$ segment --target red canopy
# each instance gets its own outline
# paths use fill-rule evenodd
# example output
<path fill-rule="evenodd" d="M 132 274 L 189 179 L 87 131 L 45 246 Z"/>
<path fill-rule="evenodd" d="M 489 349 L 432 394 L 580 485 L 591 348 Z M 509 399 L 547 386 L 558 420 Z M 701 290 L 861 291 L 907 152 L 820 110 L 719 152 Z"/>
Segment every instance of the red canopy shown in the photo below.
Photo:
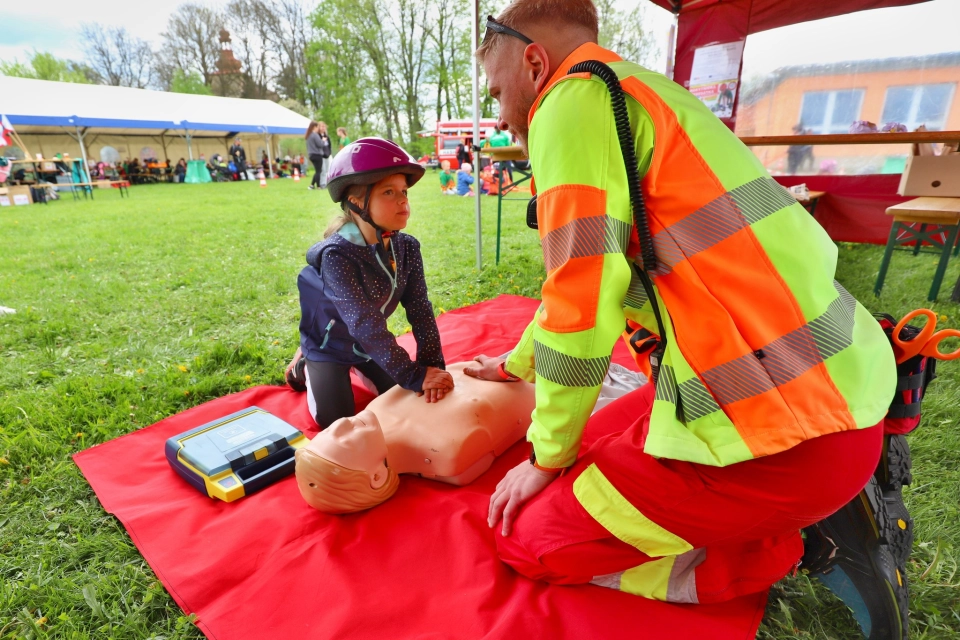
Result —
<path fill-rule="evenodd" d="M 679 16 L 674 74 L 674 80 L 684 86 L 688 86 L 695 50 L 709 44 L 743 41 L 747 35 L 792 24 L 826 18 L 865 10 L 915 4 L 929 0 L 831 0 L 827 1 L 787 0 L 649 0 Z M 732 129 L 733 122 L 725 120 Z"/>

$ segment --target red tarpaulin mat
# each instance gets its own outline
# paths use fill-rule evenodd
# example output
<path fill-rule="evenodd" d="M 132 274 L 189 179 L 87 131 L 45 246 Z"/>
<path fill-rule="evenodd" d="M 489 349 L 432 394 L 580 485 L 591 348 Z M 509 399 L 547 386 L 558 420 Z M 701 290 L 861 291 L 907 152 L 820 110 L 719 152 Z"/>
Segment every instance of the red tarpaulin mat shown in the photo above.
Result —
<path fill-rule="evenodd" d="M 282 638 L 390 639 L 421 638 L 708 638 L 722 640 L 754 638 L 763 612 L 767 594 L 758 594 L 719 605 L 670 605 L 595 586 L 553 586 L 523 578 L 497 559 L 494 537 L 485 521 L 489 496 L 506 471 L 524 458 L 528 448 L 522 442 L 505 453 L 486 474 L 469 486 L 460 488 L 404 475 L 394 498 L 367 512 L 346 516 L 330 516 L 311 509 L 300 496 L 293 476 L 257 493 L 230 504 L 204 497 L 175 474 L 163 457 L 166 438 L 251 405 L 260 406 L 314 436 L 315 432 L 303 395 L 283 387 L 257 387 L 201 405 L 141 430 L 77 454 L 73 457 L 105 508 L 123 523 L 135 544 L 184 612 L 197 614 L 197 624 L 206 636 L 220 640 Z M 497 356 L 512 348 L 536 310 L 538 301 L 515 296 L 504 296 L 442 315 L 438 321 L 447 362 L 461 361 L 481 352 Z M 613 360 L 628 366 L 631 361 L 621 343 Z M 409 349 L 414 341 L 408 333 L 400 342 Z"/>

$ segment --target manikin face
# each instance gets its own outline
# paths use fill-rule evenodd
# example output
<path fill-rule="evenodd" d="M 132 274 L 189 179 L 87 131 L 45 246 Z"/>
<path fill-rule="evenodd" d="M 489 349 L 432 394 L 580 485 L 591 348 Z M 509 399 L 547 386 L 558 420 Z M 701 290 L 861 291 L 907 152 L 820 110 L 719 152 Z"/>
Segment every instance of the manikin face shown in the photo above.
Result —
<path fill-rule="evenodd" d="M 371 217 L 376 224 L 386 231 L 398 231 L 403 229 L 407 226 L 410 215 L 407 180 L 405 174 L 395 174 L 385 178 L 374 185 L 369 202 L 368 209 Z M 351 198 L 359 206 L 363 206 L 361 199 Z"/>
<path fill-rule="evenodd" d="M 319 434 L 307 445 L 306 449 L 327 460 L 347 469 L 365 472 L 370 480 L 370 487 L 376 489 L 383 485 L 387 478 L 386 462 L 387 446 L 379 422 L 373 413 L 365 410 L 353 417 L 339 419 Z"/>
<path fill-rule="evenodd" d="M 538 85 L 546 84 L 546 70 L 533 68 L 525 62 L 525 48 L 520 40 L 509 39 L 495 52 L 486 56 L 483 62 L 490 95 L 499 103 L 498 129 L 508 131 L 516 136 L 525 153 L 529 156 L 527 144 L 529 113 L 539 93 Z"/>

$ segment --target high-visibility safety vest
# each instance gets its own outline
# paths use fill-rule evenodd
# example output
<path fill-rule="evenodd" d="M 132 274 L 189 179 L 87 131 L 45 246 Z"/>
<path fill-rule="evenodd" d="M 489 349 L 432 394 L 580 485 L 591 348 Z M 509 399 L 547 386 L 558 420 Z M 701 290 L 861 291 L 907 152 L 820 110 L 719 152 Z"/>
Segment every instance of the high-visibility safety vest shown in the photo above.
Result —
<path fill-rule="evenodd" d="M 659 264 L 651 274 L 664 318 L 667 339 L 644 451 L 654 456 L 722 466 L 780 452 L 819 435 L 872 426 L 883 419 L 895 391 L 895 364 L 889 344 L 873 316 L 834 280 L 837 248 L 817 222 L 771 177 L 750 150 L 693 95 L 663 75 L 641 68 L 594 44 L 584 44 L 565 60 L 530 111 L 529 149 L 538 195 L 538 221 L 547 275 L 542 288 L 542 306 L 506 364 L 507 371 L 536 383 L 537 402 L 528 434 L 540 466 L 562 468 L 575 462 L 583 429 L 596 400 L 615 343 L 628 319 L 659 333 L 648 299 L 630 263 L 638 253 L 623 162 L 606 85 L 588 74 L 564 75 L 576 63 L 590 59 L 607 63 L 619 76 L 627 99 L 650 228 Z"/>

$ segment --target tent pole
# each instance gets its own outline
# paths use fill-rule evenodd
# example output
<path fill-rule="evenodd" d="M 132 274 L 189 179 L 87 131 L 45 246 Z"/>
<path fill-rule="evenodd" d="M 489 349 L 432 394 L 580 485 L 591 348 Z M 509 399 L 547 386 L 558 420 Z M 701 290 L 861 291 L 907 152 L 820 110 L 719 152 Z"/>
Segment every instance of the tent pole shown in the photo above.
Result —
<path fill-rule="evenodd" d="M 85 132 L 81 132 L 78 124 L 76 130 L 83 160 L 83 174 L 85 176 L 85 181 L 89 181 L 89 167 L 86 150 L 84 142 Z"/>
<path fill-rule="evenodd" d="M 479 63 L 471 53 L 472 59 L 473 122 L 473 144 L 475 148 L 479 148 L 480 136 L 479 77 Z M 482 235 L 481 212 L 481 195 L 478 180 L 475 198 L 476 258 L 476 270 L 482 270 Z M 473 52 L 478 48 L 480 10 L 479 5 L 480 0 L 472 0 L 472 31 L 471 38 Z M 480 170 L 480 163 L 479 150 L 474 153 L 475 159 L 475 175 L 479 178 Z"/>
<path fill-rule="evenodd" d="M 161 133 L 160 136 L 164 154 L 164 160 L 169 169 L 169 160 L 167 152 L 167 146 L 165 138 L 164 133 Z"/>
<path fill-rule="evenodd" d="M 270 179 L 274 178 L 273 167 L 275 160 L 273 145 L 273 138 L 272 134 L 266 134 L 267 140 L 267 144 L 268 162 L 269 166 L 267 174 Z"/>
<path fill-rule="evenodd" d="M 188 129 L 186 129 L 186 138 L 188 149 L 188 155 L 191 162 L 194 159 L 192 149 L 192 139 Z"/>
<path fill-rule="evenodd" d="M 675 64 L 676 48 L 676 37 L 679 17 L 678 14 L 674 14 L 668 33 L 667 56 L 665 76 L 673 81 Z"/>

